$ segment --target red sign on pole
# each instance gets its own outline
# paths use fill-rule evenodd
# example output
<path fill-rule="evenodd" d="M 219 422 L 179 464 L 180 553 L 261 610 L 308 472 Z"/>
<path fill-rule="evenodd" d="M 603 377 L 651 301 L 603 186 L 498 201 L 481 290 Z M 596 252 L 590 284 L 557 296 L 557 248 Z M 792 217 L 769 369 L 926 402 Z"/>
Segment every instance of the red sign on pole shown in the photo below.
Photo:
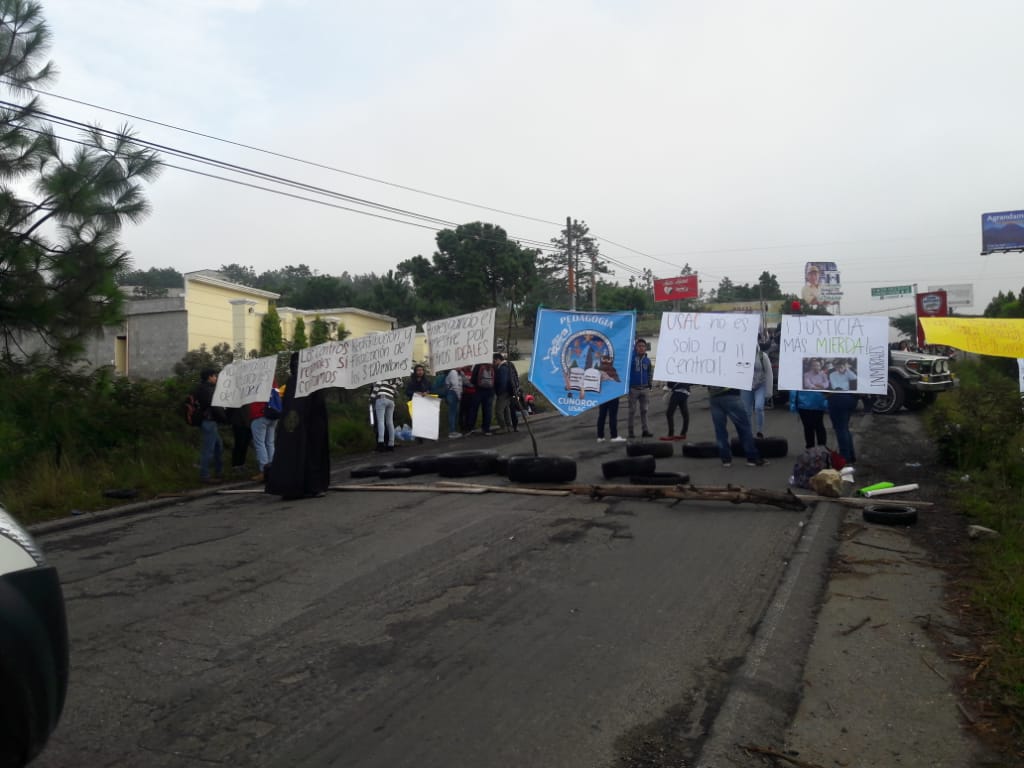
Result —
<path fill-rule="evenodd" d="M 655 302 L 698 298 L 698 275 L 686 275 L 670 278 L 654 280 L 654 298 Z"/>
<path fill-rule="evenodd" d="M 920 322 L 920 317 L 947 317 L 948 311 L 947 291 L 943 290 L 920 293 L 916 294 L 917 332 L 918 347 L 923 347 L 925 343 L 925 337 L 923 328 Z"/>

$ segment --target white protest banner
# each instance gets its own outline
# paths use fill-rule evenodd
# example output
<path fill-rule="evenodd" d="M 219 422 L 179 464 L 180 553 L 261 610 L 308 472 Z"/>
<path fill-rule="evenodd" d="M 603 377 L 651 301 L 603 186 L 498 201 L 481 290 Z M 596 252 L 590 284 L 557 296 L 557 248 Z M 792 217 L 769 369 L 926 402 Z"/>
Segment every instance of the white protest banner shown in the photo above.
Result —
<path fill-rule="evenodd" d="M 1022 398 L 1024 398 L 1024 358 L 1017 358 L 1019 379 L 1019 391 L 1021 394 Z"/>
<path fill-rule="evenodd" d="M 782 320 L 779 363 L 779 390 L 802 390 L 849 391 L 864 394 L 885 395 L 888 376 L 888 319 L 884 317 L 861 316 L 785 315 Z"/>
<path fill-rule="evenodd" d="M 731 387 L 750 391 L 752 385 L 754 356 L 758 349 L 757 336 L 760 320 L 759 315 L 722 313 L 679 313 L 665 312 L 662 318 L 654 376 L 656 380 Z"/>
<path fill-rule="evenodd" d="M 348 362 L 350 341 L 331 341 L 308 348 L 300 350 L 296 380 L 294 384 L 290 381 L 287 386 L 294 386 L 295 398 L 301 398 L 321 389 L 332 387 L 348 388 Z"/>
<path fill-rule="evenodd" d="M 349 382 L 345 385 L 349 388 L 357 388 L 366 384 L 406 376 L 411 370 L 412 356 L 416 330 L 415 325 L 385 333 L 379 333 L 348 340 L 349 347 L 348 364 Z"/>
<path fill-rule="evenodd" d="M 438 440 L 439 436 L 440 406 L 442 401 L 437 397 L 426 395 L 414 395 L 411 399 L 409 404 L 412 415 L 412 436 L 434 440 Z"/>
<path fill-rule="evenodd" d="M 431 370 L 435 372 L 483 363 L 491 363 L 494 350 L 494 327 L 496 310 L 492 308 L 481 311 L 424 323 L 429 349 L 428 363 Z"/>
<path fill-rule="evenodd" d="M 230 363 L 220 372 L 212 401 L 212 406 L 231 408 L 238 408 L 249 403 L 268 400 L 273 383 L 277 360 L 275 355 L 256 359 Z"/>

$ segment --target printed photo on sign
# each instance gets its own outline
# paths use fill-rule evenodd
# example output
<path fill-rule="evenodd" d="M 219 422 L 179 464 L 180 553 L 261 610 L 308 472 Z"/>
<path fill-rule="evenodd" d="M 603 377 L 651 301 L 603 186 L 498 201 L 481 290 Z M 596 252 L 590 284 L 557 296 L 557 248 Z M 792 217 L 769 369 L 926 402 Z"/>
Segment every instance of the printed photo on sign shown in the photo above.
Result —
<path fill-rule="evenodd" d="M 675 313 L 665 312 L 662 317 L 654 375 L 655 380 L 730 387 L 746 390 L 752 389 L 754 360 L 758 350 L 759 315 L 727 313 Z"/>
<path fill-rule="evenodd" d="M 888 377 L 888 318 L 872 316 L 852 316 L 788 315 L 783 318 L 779 356 L 779 390 L 816 390 L 834 392 L 848 391 L 864 394 L 885 395 Z"/>
<path fill-rule="evenodd" d="M 540 309 L 538 313 L 529 380 L 565 415 L 574 415 L 626 394 L 628 387 L 628 368 L 635 328 L 635 313 L 585 313 Z"/>

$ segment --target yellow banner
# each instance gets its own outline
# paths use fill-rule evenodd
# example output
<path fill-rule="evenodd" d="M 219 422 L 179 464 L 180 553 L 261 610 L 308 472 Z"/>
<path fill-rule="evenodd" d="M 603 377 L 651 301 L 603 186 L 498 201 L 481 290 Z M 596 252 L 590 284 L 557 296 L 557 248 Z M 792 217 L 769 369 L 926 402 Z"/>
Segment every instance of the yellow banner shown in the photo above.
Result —
<path fill-rule="evenodd" d="M 1017 358 L 1024 358 L 1024 319 L 961 318 L 957 317 L 934 318 L 920 317 L 920 322 L 924 330 L 926 344 L 946 345 L 965 351 L 994 356 Z"/>

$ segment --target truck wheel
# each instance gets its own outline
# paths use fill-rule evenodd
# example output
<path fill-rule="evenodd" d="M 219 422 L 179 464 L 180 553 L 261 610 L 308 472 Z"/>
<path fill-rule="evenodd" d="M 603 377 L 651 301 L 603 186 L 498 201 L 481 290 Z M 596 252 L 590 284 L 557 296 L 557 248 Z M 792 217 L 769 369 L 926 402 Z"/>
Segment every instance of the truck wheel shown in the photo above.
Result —
<path fill-rule="evenodd" d="M 875 399 L 872 405 L 872 411 L 877 414 L 890 414 L 898 412 L 901 408 L 905 399 L 904 385 L 895 379 L 890 377 L 887 382 L 886 394 Z"/>

